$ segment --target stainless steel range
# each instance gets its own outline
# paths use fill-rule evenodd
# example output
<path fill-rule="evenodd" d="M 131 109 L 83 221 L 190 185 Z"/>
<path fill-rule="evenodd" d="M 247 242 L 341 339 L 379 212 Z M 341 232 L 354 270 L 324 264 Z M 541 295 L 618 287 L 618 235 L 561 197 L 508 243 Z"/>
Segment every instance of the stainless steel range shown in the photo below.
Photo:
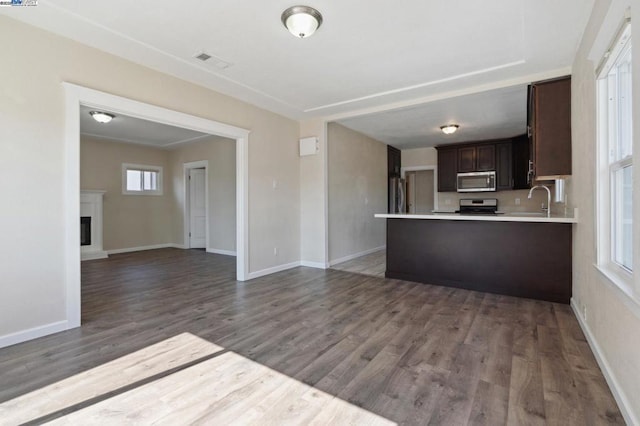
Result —
<path fill-rule="evenodd" d="M 498 214 L 498 200 L 494 198 L 487 199 L 460 199 L 459 209 L 456 213 L 465 214 L 486 214 L 491 215 Z"/>

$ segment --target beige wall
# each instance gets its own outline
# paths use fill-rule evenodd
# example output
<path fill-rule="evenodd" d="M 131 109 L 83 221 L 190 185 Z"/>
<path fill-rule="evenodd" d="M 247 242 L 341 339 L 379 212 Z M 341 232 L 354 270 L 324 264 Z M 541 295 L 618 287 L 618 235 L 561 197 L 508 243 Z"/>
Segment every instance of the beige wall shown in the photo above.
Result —
<path fill-rule="evenodd" d="M 143 247 L 161 244 L 174 244 L 180 246 L 184 244 L 184 180 L 183 165 L 187 162 L 205 160 L 209 162 L 209 248 L 227 251 L 235 251 L 236 221 L 235 140 L 214 136 L 208 139 L 179 146 L 170 151 L 151 147 L 81 136 L 81 189 L 107 190 L 104 199 L 104 250 L 111 250 Z M 121 188 L 122 182 L 121 167 L 123 163 L 131 163 L 163 167 L 163 196 L 142 195 L 123 195 Z"/>
<path fill-rule="evenodd" d="M 580 209 L 580 222 L 574 227 L 573 246 L 573 300 L 581 318 L 587 325 L 613 380 L 617 385 L 613 387 L 626 399 L 626 408 L 636 421 L 640 422 L 640 305 L 624 294 L 598 272 L 594 265 L 596 261 L 596 218 L 594 213 L 596 204 L 596 117 L 595 64 L 587 58 L 612 1 L 595 1 L 594 11 L 573 64 L 572 93 L 572 168 L 573 172 L 569 201 Z M 633 49 L 634 111 L 640 110 L 640 44 L 634 39 Z M 637 271 L 640 264 L 639 248 L 640 236 L 640 223 L 634 222 L 634 264 Z M 634 179 L 634 217 L 639 218 L 640 181 L 635 174 Z M 631 4 L 633 26 L 640 22 L 640 2 L 634 0 L 626 3 Z M 634 153 L 640 153 L 640 121 L 634 120 Z M 635 270 L 634 277 L 636 292 L 640 291 L 639 273 Z M 622 13 L 615 17 L 615 27 L 622 21 Z M 634 117 L 638 117 L 638 113 L 634 112 Z"/>
<path fill-rule="evenodd" d="M 208 160 L 209 210 L 209 249 L 232 251 L 236 251 L 236 158 L 235 141 L 227 138 L 213 136 L 207 139 L 182 145 L 169 152 L 170 170 L 171 181 L 168 188 L 172 193 L 174 204 L 173 241 L 177 244 L 184 245 L 184 203 L 185 199 L 184 170 L 184 163 Z"/>
<path fill-rule="evenodd" d="M 0 337 L 65 321 L 65 255 L 63 250 L 66 232 L 64 228 L 64 151 L 65 97 L 61 82 L 69 82 L 154 105 L 245 128 L 250 130 L 248 157 L 249 167 L 248 197 L 249 219 L 249 270 L 253 272 L 296 262 L 300 259 L 299 159 L 298 153 L 299 123 L 207 89 L 152 70 L 0 15 L 0 38 L 20 43 L 0 43 L 0 55 L 3 65 L 0 69 L 0 80 L 7 82 L 0 88 L 0 109 L 2 116 L 0 131 L 0 198 L 11 201 L 3 204 L 0 225 L 0 266 L 3 284 L 0 288 Z M 279 247 L 278 256 L 273 255 L 273 246 Z M 273 179 L 278 181 L 277 189 L 272 188 Z"/>
<path fill-rule="evenodd" d="M 328 134 L 329 248 L 329 259 L 332 261 L 386 245 L 385 220 L 373 218 L 375 213 L 386 212 L 387 198 L 387 145 L 335 123 L 328 123 Z"/>
<path fill-rule="evenodd" d="M 402 150 L 401 159 L 401 166 L 404 167 L 429 166 L 437 166 L 437 150 L 434 148 L 417 148 L 413 149 L 408 149 Z"/>
<path fill-rule="evenodd" d="M 174 242 L 172 230 L 173 224 L 174 200 L 170 190 L 170 173 L 168 152 L 155 148 L 81 136 L 80 179 L 81 189 L 105 190 L 103 210 L 103 248 L 107 250 L 130 248 L 172 243 Z M 122 166 L 123 162 L 155 166 L 163 167 L 163 195 L 122 195 Z"/>
<path fill-rule="evenodd" d="M 305 156 L 300 158 L 300 173 L 301 237 L 301 260 L 306 264 L 324 267 L 328 261 L 327 232 L 328 223 L 327 212 L 327 150 L 326 123 L 319 119 L 301 121 L 300 127 L 300 137 L 318 137 L 319 151 L 316 155 Z"/>

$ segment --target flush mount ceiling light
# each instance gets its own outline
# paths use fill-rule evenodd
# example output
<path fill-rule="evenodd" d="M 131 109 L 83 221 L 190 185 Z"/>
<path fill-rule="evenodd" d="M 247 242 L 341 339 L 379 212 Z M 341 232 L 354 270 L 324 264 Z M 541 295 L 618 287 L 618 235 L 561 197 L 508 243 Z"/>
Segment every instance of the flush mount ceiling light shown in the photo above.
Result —
<path fill-rule="evenodd" d="M 447 124 L 449 125 L 444 125 L 440 127 L 440 128 L 444 134 L 448 134 L 447 135 L 455 133 L 459 127 L 459 125 L 455 124 Z"/>
<path fill-rule="evenodd" d="M 90 111 L 89 113 L 92 117 L 93 119 L 99 123 L 104 124 L 109 123 L 115 116 L 111 114 L 105 112 L 95 111 Z"/>
<path fill-rule="evenodd" d="M 287 9 L 282 13 L 281 18 L 283 25 L 295 36 L 301 38 L 306 38 L 310 36 L 319 28 L 323 21 L 322 15 L 314 8 L 307 6 L 294 6 Z"/>

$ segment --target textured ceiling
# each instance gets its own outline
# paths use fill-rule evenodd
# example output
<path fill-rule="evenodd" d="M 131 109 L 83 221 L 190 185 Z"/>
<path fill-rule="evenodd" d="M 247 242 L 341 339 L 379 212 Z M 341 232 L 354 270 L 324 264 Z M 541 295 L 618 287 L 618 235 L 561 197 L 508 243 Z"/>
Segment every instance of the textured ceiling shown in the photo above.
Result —
<path fill-rule="evenodd" d="M 450 98 L 405 108 L 338 120 L 340 124 L 401 149 L 436 146 L 442 144 L 512 137 L 526 132 L 526 109 L 527 85 L 518 85 L 510 87 L 492 90 L 469 95 Z M 451 135 L 441 133 L 440 126 L 453 123 L 460 125 L 458 131 Z"/>
<path fill-rule="evenodd" d="M 128 0 L 92 1 L 66 0 L 41 0 L 36 8 L 2 8 L 1 13 L 150 67 L 211 88 L 292 118 L 319 116 L 331 117 L 371 108 L 379 109 L 459 91 L 477 92 L 481 87 L 520 83 L 529 78 L 567 73 L 594 0 L 531 1 L 519 0 L 465 0 L 445 1 L 405 0 L 401 2 L 362 0 L 339 1 L 315 0 L 306 3 L 323 13 L 324 23 L 316 34 L 307 39 L 298 39 L 289 34 L 280 21 L 280 13 L 292 4 L 287 0 L 204 1 Z M 226 69 L 216 66 L 216 59 L 205 64 L 192 57 L 203 51 L 230 64 Z"/>
<path fill-rule="evenodd" d="M 153 146 L 160 148 L 169 148 L 178 144 L 200 140 L 206 138 L 212 138 L 212 136 L 207 134 L 150 121 L 131 117 L 120 114 L 112 113 L 116 117 L 110 122 L 105 124 L 101 124 L 97 122 L 90 116 L 89 112 L 95 109 L 85 106 L 80 106 L 80 131 L 83 135 L 129 143 Z M 100 110 L 104 112 L 109 111 Z"/>

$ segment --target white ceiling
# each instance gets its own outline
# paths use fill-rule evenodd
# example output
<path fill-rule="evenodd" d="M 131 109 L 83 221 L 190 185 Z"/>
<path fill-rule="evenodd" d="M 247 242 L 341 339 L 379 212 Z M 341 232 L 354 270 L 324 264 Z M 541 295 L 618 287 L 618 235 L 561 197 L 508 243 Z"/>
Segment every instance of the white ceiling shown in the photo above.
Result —
<path fill-rule="evenodd" d="M 80 106 L 80 133 L 84 135 L 122 142 L 153 146 L 159 148 L 170 148 L 178 144 L 195 141 L 212 137 L 211 135 L 186 129 L 132 117 L 111 112 L 115 117 L 111 122 L 104 124 L 98 123 L 90 116 L 89 112 L 96 109 L 85 106 Z M 99 110 L 105 112 L 111 111 Z"/>
<path fill-rule="evenodd" d="M 527 85 L 518 85 L 511 87 L 491 90 L 464 96 L 449 98 L 415 106 L 339 120 L 336 122 L 400 149 L 426 147 L 459 142 L 506 138 L 526 133 L 527 101 Z M 446 135 L 440 130 L 440 126 L 452 123 L 460 126 L 457 132 L 451 135 Z"/>
<path fill-rule="evenodd" d="M 355 0 L 345 1 L 311 0 L 305 3 L 320 10 L 325 21 L 315 35 L 307 39 L 298 39 L 289 34 L 280 22 L 280 13 L 293 4 L 288 0 L 223 0 L 209 1 L 121 0 L 99 1 L 63 0 L 41 0 L 36 8 L 2 8 L 1 13 L 156 69 L 205 86 L 295 119 L 315 116 L 340 117 L 368 109 L 384 109 L 391 105 L 405 105 L 461 91 L 476 92 L 488 87 L 502 87 L 541 77 L 567 74 L 594 0 L 456 0 L 452 1 L 418 0 L 389 1 L 375 0 Z M 225 69 L 196 60 L 192 56 L 203 51 L 233 65 Z"/>

